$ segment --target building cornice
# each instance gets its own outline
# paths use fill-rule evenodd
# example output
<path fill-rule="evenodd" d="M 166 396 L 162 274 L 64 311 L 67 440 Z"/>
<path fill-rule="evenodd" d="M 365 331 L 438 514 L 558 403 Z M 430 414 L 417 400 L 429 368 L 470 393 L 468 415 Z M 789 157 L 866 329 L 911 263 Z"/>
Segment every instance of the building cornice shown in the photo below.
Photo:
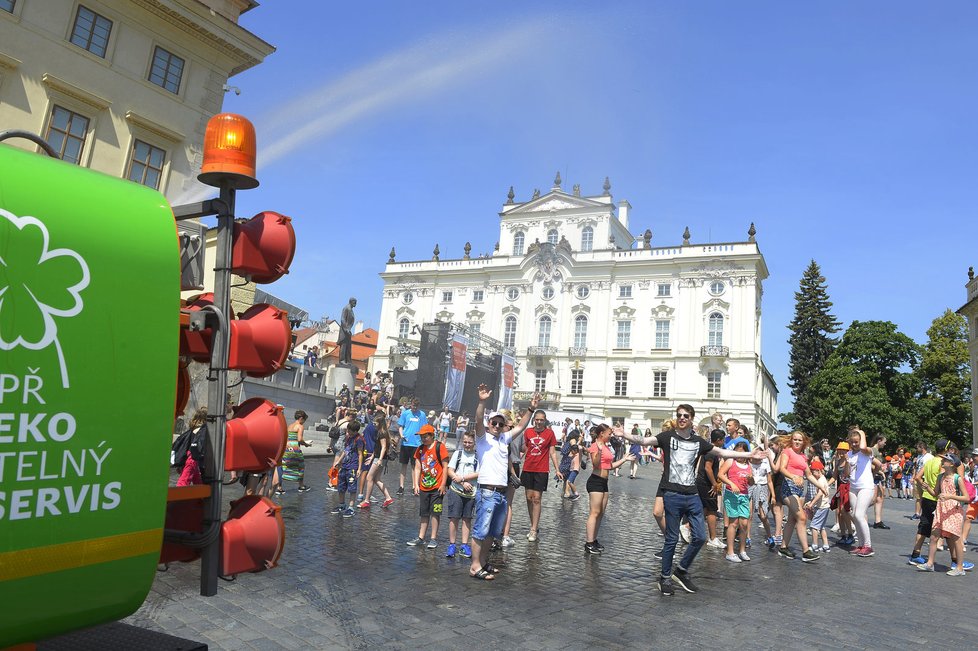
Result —
<path fill-rule="evenodd" d="M 111 105 L 111 101 L 72 84 L 49 73 L 42 74 L 42 82 L 51 89 L 88 105 L 99 111 L 106 109 Z"/>
<path fill-rule="evenodd" d="M 186 139 L 185 135 L 138 114 L 133 111 L 127 111 L 124 118 L 132 125 L 147 131 L 169 141 L 176 143 L 182 142 Z"/>
<path fill-rule="evenodd" d="M 201 43 L 223 54 L 237 63 L 229 72 L 229 76 L 235 75 L 259 64 L 267 56 L 275 51 L 274 47 L 228 18 L 210 10 L 207 6 L 196 0 L 190 2 L 178 0 L 131 0 L 134 4 L 175 27 L 179 30 L 194 37 Z"/>

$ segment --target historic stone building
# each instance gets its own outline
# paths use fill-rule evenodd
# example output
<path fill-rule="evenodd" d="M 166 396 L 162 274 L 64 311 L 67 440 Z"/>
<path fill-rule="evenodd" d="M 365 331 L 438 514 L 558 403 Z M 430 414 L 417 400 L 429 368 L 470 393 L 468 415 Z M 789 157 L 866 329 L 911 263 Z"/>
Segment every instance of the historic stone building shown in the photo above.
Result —
<path fill-rule="evenodd" d="M 582 196 L 579 185 L 565 193 L 558 175 L 550 192 L 517 203 L 512 188 L 500 214 L 499 240 L 492 255 L 472 258 L 469 243 L 461 259 L 442 259 L 437 248 L 431 260 L 397 262 L 395 251 L 381 276 L 385 282 L 375 368 L 413 367 L 418 360 L 409 353 L 418 340 L 415 327 L 434 320 L 456 322 L 497 339 L 514 352 L 519 365 L 517 403 L 535 389 L 545 393 L 548 408 L 602 414 L 607 417 L 656 426 L 682 402 L 692 403 L 703 419 L 716 410 L 766 434 L 774 431 L 777 417 L 777 389 L 760 356 L 762 281 L 769 275 L 751 224 L 747 241 L 696 244 L 687 228 L 681 243 L 653 247 L 651 230 L 636 239 L 629 230 L 631 205 L 626 201 L 614 203 L 607 178 L 601 195 Z"/>
<path fill-rule="evenodd" d="M 978 389 L 978 350 L 978 278 L 975 277 L 974 268 L 970 267 L 968 271 L 968 281 L 966 288 L 967 301 L 957 312 L 966 317 L 968 324 L 968 343 L 971 372 L 972 401 L 973 437 L 972 445 L 978 450 Z"/>
<path fill-rule="evenodd" d="M 257 6 L 255 0 L 0 0 L 0 130 L 19 129 L 38 134 L 54 147 L 64 160 L 159 189 L 174 203 L 195 189 L 201 162 L 204 129 L 209 118 L 221 110 L 229 77 L 259 64 L 274 48 L 238 24 L 239 15 Z M 6 141 L 11 145 L 33 149 L 37 146 L 20 139 Z"/>

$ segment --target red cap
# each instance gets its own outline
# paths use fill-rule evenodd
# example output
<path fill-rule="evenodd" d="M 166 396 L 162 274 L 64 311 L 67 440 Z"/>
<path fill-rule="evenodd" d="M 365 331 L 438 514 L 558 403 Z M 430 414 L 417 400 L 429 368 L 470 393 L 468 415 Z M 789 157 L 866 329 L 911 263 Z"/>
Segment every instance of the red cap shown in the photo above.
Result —
<path fill-rule="evenodd" d="M 824 466 L 823 462 L 819 459 L 815 458 L 810 465 L 810 470 L 824 470 Z"/>

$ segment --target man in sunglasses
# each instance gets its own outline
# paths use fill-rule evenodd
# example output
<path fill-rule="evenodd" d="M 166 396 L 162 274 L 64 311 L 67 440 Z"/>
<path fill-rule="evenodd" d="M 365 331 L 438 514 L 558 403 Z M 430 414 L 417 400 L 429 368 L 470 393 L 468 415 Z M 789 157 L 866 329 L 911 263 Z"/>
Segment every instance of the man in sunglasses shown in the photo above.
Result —
<path fill-rule="evenodd" d="M 661 575 L 656 585 L 664 596 L 674 595 L 674 581 L 687 592 L 693 593 L 698 590 L 691 579 L 689 571 L 693 561 L 706 540 L 703 505 L 698 493 L 696 483 L 696 468 L 701 458 L 715 456 L 740 459 L 763 458 L 765 452 L 759 448 L 752 452 L 729 450 L 718 447 L 694 434 L 693 420 L 696 413 L 690 404 L 680 404 L 676 410 L 676 429 L 661 432 L 655 436 L 640 436 L 627 433 L 620 426 L 614 430 L 615 435 L 636 444 L 658 447 L 663 453 L 663 475 L 660 486 L 663 496 L 666 524 L 665 541 L 662 553 Z M 692 532 L 692 539 L 677 567 L 673 571 L 673 560 L 679 536 L 680 522 L 685 516 Z"/>
<path fill-rule="evenodd" d="M 488 428 L 485 424 L 485 406 L 493 392 L 484 384 L 478 386 L 479 402 L 474 418 L 478 467 L 478 488 L 476 492 L 475 515 L 472 526 L 472 560 L 469 575 L 478 580 L 494 580 L 497 569 L 487 562 L 493 541 L 501 537 L 505 523 L 507 511 L 506 493 L 509 471 L 509 445 L 513 439 L 523 433 L 529 422 L 531 413 L 536 410 L 540 397 L 538 393 L 530 400 L 530 410 L 525 412 L 516 426 L 506 431 L 506 418 L 498 412 L 492 412 L 488 417 Z"/>

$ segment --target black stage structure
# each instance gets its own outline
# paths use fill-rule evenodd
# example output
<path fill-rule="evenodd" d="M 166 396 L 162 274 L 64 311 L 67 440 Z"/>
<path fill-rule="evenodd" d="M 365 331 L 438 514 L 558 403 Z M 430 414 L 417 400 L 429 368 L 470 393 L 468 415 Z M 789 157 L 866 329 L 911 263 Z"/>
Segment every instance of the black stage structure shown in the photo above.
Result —
<path fill-rule="evenodd" d="M 490 405 L 496 405 L 501 380 L 503 345 L 499 340 L 491 338 L 460 323 L 432 322 L 422 326 L 418 367 L 416 371 L 396 371 L 394 379 L 397 393 L 401 397 L 417 396 L 425 413 L 432 410 L 439 414 L 442 409 L 451 356 L 451 340 L 456 333 L 464 335 L 468 340 L 465 377 L 463 387 L 461 410 L 473 415 L 478 402 L 477 386 L 484 384 L 493 389 Z"/>

